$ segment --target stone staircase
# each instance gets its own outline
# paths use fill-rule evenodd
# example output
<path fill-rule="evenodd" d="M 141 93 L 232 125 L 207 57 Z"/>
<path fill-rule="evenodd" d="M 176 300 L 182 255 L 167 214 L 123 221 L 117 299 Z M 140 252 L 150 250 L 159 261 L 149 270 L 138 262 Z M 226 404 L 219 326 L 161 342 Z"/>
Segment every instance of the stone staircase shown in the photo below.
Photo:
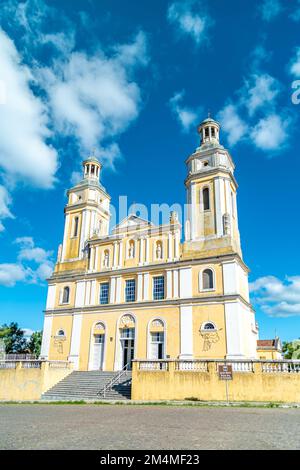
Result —
<path fill-rule="evenodd" d="M 109 400 L 126 400 L 131 398 L 131 372 L 129 371 L 124 372 L 120 378 L 120 383 L 116 383 L 106 390 L 105 396 L 102 394 L 96 394 L 109 384 L 112 379 L 117 378 L 119 372 L 89 371 L 74 371 L 51 388 L 42 395 L 41 399 L 47 401 L 59 401 L 92 400 L 96 401 Z"/>

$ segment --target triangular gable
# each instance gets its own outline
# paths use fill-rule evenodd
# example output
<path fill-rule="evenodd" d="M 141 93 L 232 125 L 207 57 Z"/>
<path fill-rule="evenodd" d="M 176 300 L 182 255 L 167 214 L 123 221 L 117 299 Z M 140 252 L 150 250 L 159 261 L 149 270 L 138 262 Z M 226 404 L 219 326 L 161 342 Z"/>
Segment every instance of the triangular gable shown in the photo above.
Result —
<path fill-rule="evenodd" d="M 139 228 L 146 228 L 154 225 L 152 223 L 134 214 L 130 214 L 117 225 L 116 225 L 112 231 L 114 233 L 115 233 L 119 231 L 129 230 L 133 230 Z"/>

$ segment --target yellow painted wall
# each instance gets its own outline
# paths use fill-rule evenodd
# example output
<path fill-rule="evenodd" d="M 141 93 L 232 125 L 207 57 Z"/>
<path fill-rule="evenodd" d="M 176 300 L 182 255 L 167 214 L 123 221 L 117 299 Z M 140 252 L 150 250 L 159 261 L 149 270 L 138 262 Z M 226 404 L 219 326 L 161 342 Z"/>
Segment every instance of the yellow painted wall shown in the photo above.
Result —
<path fill-rule="evenodd" d="M 166 329 L 166 354 L 173 358 L 178 356 L 180 351 L 179 336 L 179 308 L 170 307 L 168 308 L 137 309 L 123 310 L 122 312 L 113 310 L 95 314 L 85 313 L 82 324 L 81 341 L 80 362 L 79 366 L 80 370 L 88 370 L 91 348 L 93 345 L 93 336 L 92 332 L 95 324 L 100 321 L 104 323 L 106 327 L 105 336 L 105 370 L 114 370 L 115 355 L 117 343 L 117 354 L 120 355 L 120 343 L 118 322 L 123 314 L 129 313 L 136 317 L 136 332 L 135 336 L 136 340 L 136 358 L 147 358 L 147 331 L 149 321 L 159 317 L 165 321 Z M 52 359 L 51 355 L 48 359 Z"/>
<path fill-rule="evenodd" d="M 67 361 L 70 352 L 70 348 L 72 328 L 73 319 L 72 315 L 63 315 L 56 315 L 53 317 L 51 337 L 50 341 L 49 356 L 49 360 L 54 360 Z M 66 335 L 64 340 L 56 337 L 58 329 L 63 329 Z"/>
<path fill-rule="evenodd" d="M 259 359 L 264 360 L 278 360 L 282 359 L 282 356 L 280 352 L 279 351 L 262 349 L 257 349 L 257 355 Z"/>
<path fill-rule="evenodd" d="M 192 266 L 192 272 L 193 292 L 193 296 L 201 298 L 201 297 L 205 297 L 217 295 L 221 295 L 224 293 L 223 286 L 223 274 L 222 267 L 221 263 L 211 263 L 207 264 Z M 199 273 L 208 268 L 212 268 L 214 272 L 215 286 L 215 290 L 204 291 L 200 290 Z"/>
<path fill-rule="evenodd" d="M 79 255 L 79 248 L 81 235 L 82 221 L 82 215 L 80 211 L 73 211 L 69 213 L 70 219 L 67 236 L 68 237 L 68 241 L 66 251 L 66 259 L 73 259 L 78 257 Z M 74 225 L 74 219 L 76 216 L 79 218 L 78 227 L 78 233 L 76 237 L 73 237 L 73 233 L 72 233 Z"/>
<path fill-rule="evenodd" d="M 170 371 L 137 371 L 137 363 L 134 363 L 132 379 L 132 399 L 137 400 L 182 400 L 193 397 L 205 401 L 226 401 L 226 382 L 219 379 L 217 372 L 217 367 L 215 362 L 209 363 L 209 372 L 174 371 L 175 363 L 170 363 Z M 262 373 L 261 368 L 261 364 L 255 362 L 254 367 L 255 372 L 240 372 L 233 373 L 233 381 L 227 381 L 228 391 L 228 397 L 230 401 L 284 402 L 292 403 L 290 402 L 300 403 L 300 375 L 296 373 Z"/>
<path fill-rule="evenodd" d="M 8 401 L 39 400 L 42 394 L 72 372 L 70 365 L 66 368 L 49 368 L 48 363 L 43 363 L 41 368 L 21 368 L 21 364 L 19 362 L 16 369 L 0 369 L 0 401 Z"/>
<path fill-rule="evenodd" d="M 194 350 L 194 359 L 207 358 L 224 358 L 227 352 L 226 345 L 226 333 L 225 320 L 224 305 L 215 305 L 195 306 L 193 308 L 193 334 L 194 342 L 193 346 Z M 212 321 L 216 325 L 218 332 L 209 332 L 200 330 L 202 323 Z"/>

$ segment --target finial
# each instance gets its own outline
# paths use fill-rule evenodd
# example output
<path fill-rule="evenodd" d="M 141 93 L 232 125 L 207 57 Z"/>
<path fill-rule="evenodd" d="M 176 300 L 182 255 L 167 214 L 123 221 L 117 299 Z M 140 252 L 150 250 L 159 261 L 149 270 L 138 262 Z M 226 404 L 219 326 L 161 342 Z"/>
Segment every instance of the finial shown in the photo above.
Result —
<path fill-rule="evenodd" d="M 95 152 L 96 151 L 95 147 L 93 147 L 90 152 L 89 158 L 90 157 L 94 157 L 95 158 L 96 157 Z"/>
<path fill-rule="evenodd" d="M 208 118 L 211 118 L 211 112 L 209 108 L 208 111 Z"/>

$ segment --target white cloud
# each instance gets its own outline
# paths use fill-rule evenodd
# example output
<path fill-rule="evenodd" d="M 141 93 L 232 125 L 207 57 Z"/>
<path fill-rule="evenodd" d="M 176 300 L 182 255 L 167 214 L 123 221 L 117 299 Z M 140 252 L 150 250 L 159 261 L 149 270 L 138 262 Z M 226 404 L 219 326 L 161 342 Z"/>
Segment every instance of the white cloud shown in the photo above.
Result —
<path fill-rule="evenodd" d="M 279 93 L 281 89 L 280 83 L 273 77 L 268 74 L 261 74 L 259 75 L 253 74 L 247 82 L 243 91 L 243 97 L 244 103 L 248 110 L 250 116 L 254 116 L 255 112 L 264 106 L 268 106 L 269 107 L 275 105 L 275 100 Z"/>
<path fill-rule="evenodd" d="M 257 124 L 251 131 L 251 137 L 255 145 L 260 149 L 266 151 L 270 151 L 272 150 L 277 151 L 281 149 L 287 142 L 288 136 L 287 130 L 291 121 L 287 118 L 281 117 L 275 114 L 270 115 L 261 119 Z"/>
<path fill-rule="evenodd" d="M 263 0 L 261 5 L 260 6 L 260 10 L 263 20 L 268 21 L 268 22 L 272 20 L 278 16 L 283 10 L 283 6 L 282 5 L 281 0 Z"/>
<path fill-rule="evenodd" d="M 14 241 L 19 247 L 17 256 L 18 262 L 14 263 L 6 263 L 0 264 L 0 285 L 8 287 L 13 287 L 18 282 L 34 283 L 34 284 L 42 282 L 50 276 L 53 272 L 54 264 L 52 261 L 52 251 L 47 251 L 40 247 L 36 247 L 32 237 L 19 237 Z"/>
<path fill-rule="evenodd" d="M 250 289 L 254 302 L 267 314 L 274 317 L 284 317 L 300 315 L 300 276 L 292 276 L 288 277 L 283 281 L 273 276 L 264 276 L 249 284 Z"/>
<path fill-rule="evenodd" d="M 28 272 L 22 265 L 14 263 L 2 263 L 4 264 L 0 264 L 0 285 L 6 286 L 7 287 L 11 287 L 15 286 L 16 282 L 23 281 L 25 281 L 28 275 Z"/>
<path fill-rule="evenodd" d="M 213 22 L 209 15 L 203 13 L 203 8 L 198 2 L 197 7 L 199 11 L 201 6 L 201 13 L 196 12 L 194 7 L 195 3 L 194 1 L 187 1 L 185 2 L 175 2 L 169 6 L 167 15 L 169 22 L 175 25 L 178 29 L 181 34 L 189 35 L 193 39 L 198 47 L 203 41 L 207 40 L 208 36 L 208 29 L 212 26 Z"/>
<path fill-rule="evenodd" d="M 174 94 L 174 96 L 170 99 L 169 103 L 172 111 L 176 118 L 180 124 L 183 131 L 188 132 L 190 128 L 196 125 L 201 111 L 200 109 L 194 110 L 190 108 L 186 107 L 181 104 L 185 93 L 183 89 L 183 91 Z"/>
<path fill-rule="evenodd" d="M 248 131 L 248 127 L 246 123 L 242 120 L 238 113 L 238 107 L 232 104 L 228 104 L 219 112 L 217 118 L 220 122 L 222 126 L 222 130 L 224 130 L 227 135 L 229 145 L 234 146 L 238 142 L 245 137 Z"/>
<path fill-rule="evenodd" d="M 300 78 L 300 48 L 299 46 L 296 50 L 296 52 L 295 57 L 291 60 L 290 67 L 290 73 L 296 78 Z"/>
<path fill-rule="evenodd" d="M 140 31 L 132 43 L 114 47 L 114 54 L 110 57 L 100 50 L 95 55 L 91 56 L 83 52 L 74 52 L 69 55 L 68 60 L 60 60 L 56 61 L 53 68 L 45 68 L 39 71 L 42 84 L 48 94 L 49 100 L 57 130 L 65 135 L 77 138 L 83 152 L 89 152 L 92 147 L 100 147 L 100 151 L 107 160 L 111 161 L 119 155 L 119 150 L 116 143 L 108 141 L 125 131 L 131 122 L 137 118 L 141 104 L 141 95 L 139 86 L 132 78 L 136 68 L 145 65 L 148 60 L 145 35 Z"/>
<path fill-rule="evenodd" d="M 4 227 L 2 223 L 2 220 L 6 218 L 14 218 L 13 214 L 11 212 L 9 207 L 11 204 L 11 198 L 7 190 L 4 186 L 0 185 L 0 232 L 4 231 Z"/>
<path fill-rule="evenodd" d="M 57 153 L 48 143 L 48 139 L 51 135 L 48 124 L 47 108 L 39 98 L 33 94 L 30 85 L 33 80 L 33 76 L 29 68 L 24 66 L 12 40 L 0 28 L 0 80 L 5 84 L 6 94 L 5 102 L 0 107 L 0 165 L 7 174 L 17 179 L 31 183 L 35 186 L 49 188 L 54 184 L 54 176 L 57 166 Z"/>
<path fill-rule="evenodd" d="M 234 145 L 241 140 L 252 145 L 256 148 L 270 154 L 271 152 L 275 154 L 288 146 L 291 127 L 293 121 L 286 109 L 278 109 L 278 102 L 279 96 L 283 88 L 281 83 L 274 77 L 269 74 L 260 71 L 261 61 L 268 57 L 266 51 L 260 47 L 255 49 L 253 56 L 253 64 L 250 63 L 251 74 L 244 81 L 244 85 L 236 92 L 237 98 L 235 102 L 232 102 L 224 106 L 217 116 L 222 125 L 222 128 L 227 135 L 229 145 Z"/>

